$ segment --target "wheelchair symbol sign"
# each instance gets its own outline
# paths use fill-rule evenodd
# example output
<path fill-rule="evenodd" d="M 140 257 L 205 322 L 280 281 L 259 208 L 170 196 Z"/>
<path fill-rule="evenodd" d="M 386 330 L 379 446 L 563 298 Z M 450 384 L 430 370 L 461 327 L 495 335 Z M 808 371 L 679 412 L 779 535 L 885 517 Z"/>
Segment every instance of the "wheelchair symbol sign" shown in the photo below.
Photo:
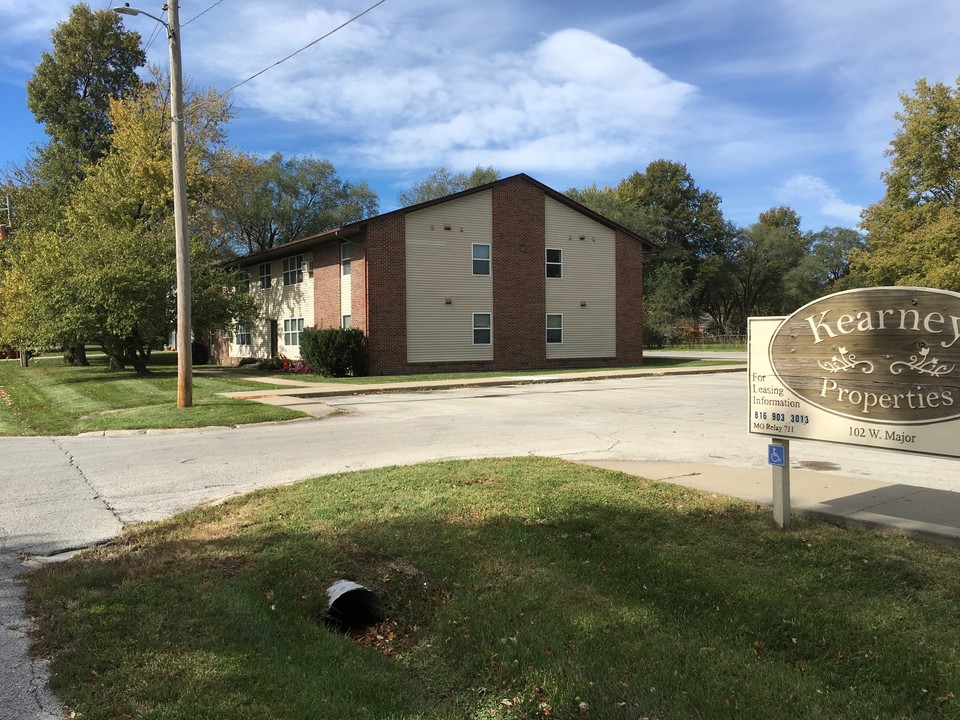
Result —
<path fill-rule="evenodd" d="M 784 467 L 785 465 L 785 448 L 780 445 L 770 444 L 768 447 L 768 464 L 775 466 Z"/>

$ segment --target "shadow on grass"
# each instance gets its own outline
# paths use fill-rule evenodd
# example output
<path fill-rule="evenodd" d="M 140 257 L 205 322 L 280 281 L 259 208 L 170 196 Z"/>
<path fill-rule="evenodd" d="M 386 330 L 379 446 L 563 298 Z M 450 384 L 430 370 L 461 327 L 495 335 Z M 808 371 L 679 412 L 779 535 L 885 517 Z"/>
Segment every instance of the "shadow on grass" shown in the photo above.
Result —
<path fill-rule="evenodd" d="M 374 501 L 369 493 L 381 481 L 353 475 L 327 478 L 189 514 L 182 519 L 134 529 L 113 545 L 30 576 L 29 611 L 38 618 L 38 650 L 53 655 L 53 686 L 85 718 L 198 718 L 234 716 L 266 718 L 660 717 L 763 718 L 939 717 L 956 715 L 960 652 L 956 553 L 891 538 L 804 521 L 791 534 L 773 531 L 767 513 L 676 488 L 594 470 L 580 473 L 595 491 L 588 497 L 537 483 L 517 493 L 524 480 L 508 464 L 460 464 L 473 472 L 451 472 L 442 504 L 421 488 L 385 483 Z M 323 628 L 327 586 L 345 576 L 377 592 L 390 609 L 391 621 L 356 642 Z M 560 483 L 563 464 L 540 463 Z"/>

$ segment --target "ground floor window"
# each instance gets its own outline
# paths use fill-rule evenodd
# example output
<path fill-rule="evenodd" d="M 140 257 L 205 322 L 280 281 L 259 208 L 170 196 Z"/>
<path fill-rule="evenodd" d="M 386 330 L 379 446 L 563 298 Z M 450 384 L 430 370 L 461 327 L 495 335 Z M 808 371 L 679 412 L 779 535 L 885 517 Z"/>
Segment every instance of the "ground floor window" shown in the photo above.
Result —
<path fill-rule="evenodd" d="M 491 313 L 473 313 L 473 343 L 476 345 L 489 345 L 492 341 L 492 317 Z"/>
<path fill-rule="evenodd" d="M 304 327 L 304 318 L 284 319 L 284 345 L 290 346 L 299 345 L 300 333 Z"/>
<path fill-rule="evenodd" d="M 561 344 L 563 341 L 563 314 L 546 314 L 546 342 L 549 344 Z"/>
<path fill-rule="evenodd" d="M 247 346 L 251 345 L 251 335 L 249 327 L 241 323 L 237 323 L 235 327 L 234 336 L 236 345 L 241 346 Z"/>
<path fill-rule="evenodd" d="M 347 314 L 342 316 L 342 329 L 350 329 L 352 326 L 352 319 L 351 315 Z"/>

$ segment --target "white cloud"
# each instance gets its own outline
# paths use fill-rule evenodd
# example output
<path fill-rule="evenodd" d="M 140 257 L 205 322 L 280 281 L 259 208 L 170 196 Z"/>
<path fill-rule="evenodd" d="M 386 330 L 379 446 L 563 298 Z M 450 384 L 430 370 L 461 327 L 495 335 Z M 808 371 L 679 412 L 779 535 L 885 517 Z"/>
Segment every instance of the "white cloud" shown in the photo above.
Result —
<path fill-rule="evenodd" d="M 673 79 L 623 48 L 585 31 L 570 29 L 552 33 L 526 50 L 479 54 L 466 47 L 450 47 L 443 43 L 422 44 L 413 50 L 372 28 L 357 27 L 354 38 L 341 38 L 338 49 L 327 46 L 309 59 L 282 65 L 240 89 L 237 104 L 267 112 L 277 118 L 316 123 L 330 131 L 346 132 L 362 148 L 356 160 L 381 167 L 435 166 L 483 156 L 483 164 L 503 162 L 503 167 L 529 170 L 577 166 L 596 168 L 631 152 L 641 152 L 672 132 L 678 115 L 697 89 Z M 222 73 L 228 68 L 254 67 L 263 58 L 240 60 L 237 52 L 225 47 L 211 47 L 202 58 Z M 318 19 L 301 18 L 301 25 L 311 24 L 287 42 L 294 44 L 337 20 L 317 14 Z M 378 36 L 378 53 L 365 55 L 361 63 L 349 47 L 368 47 L 371 36 Z M 274 36 L 285 32 L 274 28 Z"/>
<path fill-rule="evenodd" d="M 834 218 L 850 225 L 858 225 L 862 207 L 842 200 L 838 193 L 821 178 L 809 175 L 798 174 L 788 179 L 780 188 L 778 194 L 783 200 L 795 208 L 803 216 L 805 208 L 810 208 L 817 214 L 830 218 Z"/>

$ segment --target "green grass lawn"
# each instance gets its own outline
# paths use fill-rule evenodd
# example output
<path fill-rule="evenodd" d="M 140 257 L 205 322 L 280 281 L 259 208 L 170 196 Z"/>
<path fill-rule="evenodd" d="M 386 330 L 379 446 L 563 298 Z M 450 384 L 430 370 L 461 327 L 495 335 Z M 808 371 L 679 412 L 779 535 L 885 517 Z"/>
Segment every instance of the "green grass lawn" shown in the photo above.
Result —
<path fill-rule="evenodd" d="M 173 353 L 154 353 L 149 376 L 138 378 L 130 371 L 108 372 L 105 357 L 92 356 L 90 367 L 78 368 L 68 366 L 58 357 L 33 359 L 28 368 L 21 368 L 17 362 L 0 362 L 0 435 L 35 435 L 74 434 L 90 431 L 125 429 L 182 428 L 239 424 L 304 417 L 301 413 L 292 410 L 219 397 L 218 393 L 268 387 L 241 379 L 194 375 L 194 404 L 193 408 L 177 409 L 177 356 Z"/>
<path fill-rule="evenodd" d="M 52 685 L 71 712 L 82 718 L 209 719 L 620 718 L 865 718 L 960 718 L 960 553 L 892 536 L 800 519 L 789 533 L 776 530 L 768 511 L 722 497 L 545 458 L 449 462 L 336 475 L 247 496 L 129 530 L 113 543 L 28 575 L 26 600 L 38 653 L 51 659 Z M 340 635 L 323 626 L 327 587 L 338 578 L 354 579 L 377 593 L 389 608 L 389 619 L 366 633 Z"/>

